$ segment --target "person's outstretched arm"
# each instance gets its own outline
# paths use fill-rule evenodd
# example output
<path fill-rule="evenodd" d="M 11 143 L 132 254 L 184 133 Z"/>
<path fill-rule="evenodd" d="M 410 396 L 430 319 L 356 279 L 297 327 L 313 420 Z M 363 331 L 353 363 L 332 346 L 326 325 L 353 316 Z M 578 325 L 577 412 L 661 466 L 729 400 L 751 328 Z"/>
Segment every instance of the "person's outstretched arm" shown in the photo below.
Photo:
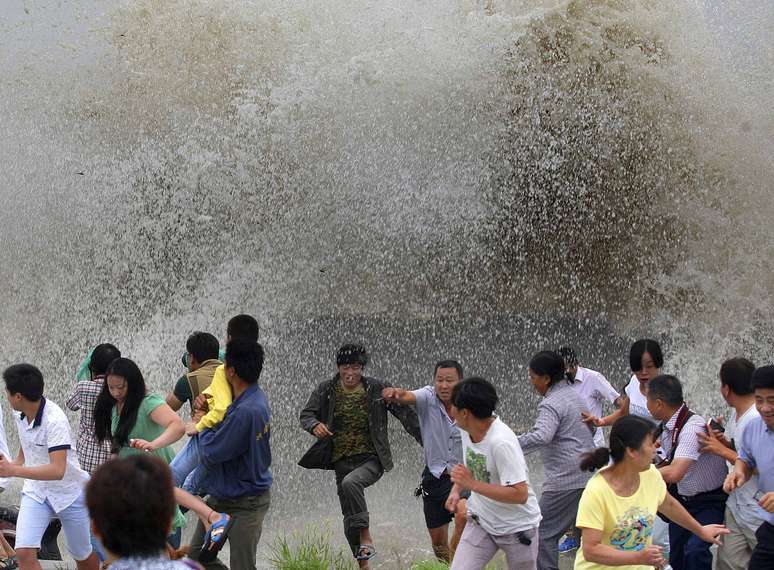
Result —
<path fill-rule="evenodd" d="M 411 391 L 394 387 L 383 388 L 382 395 L 383 399 L 387 402 L 397 404 L 404 406 L 411 405 L 415 405 L 417 401 L 416 395 Z"/>
<path fill-rule="evenodd" d="M 185 430 L 183 421 L 166 403 L 162 403 L 150 412 L 150 417 L 153 422 L 164 428 L 164 431 L 155 439 L 151 441 L 136 439 L 131 442 L 132 447 L 146 451 L 154 451 L 168 446 L 176 442 L 185 435 Z"/>
<path fill-rule="evenodd" d="M 672 495 L 667 493 L 664 500 L 658 509 L 658 512 L 663 514 L 675 523 L 688 530 L 704 541 L 712 544 L 721 545 L 719 537 L 731 533 L 724 525 L 711 524 L 709 525 L 701 525 Z"/>

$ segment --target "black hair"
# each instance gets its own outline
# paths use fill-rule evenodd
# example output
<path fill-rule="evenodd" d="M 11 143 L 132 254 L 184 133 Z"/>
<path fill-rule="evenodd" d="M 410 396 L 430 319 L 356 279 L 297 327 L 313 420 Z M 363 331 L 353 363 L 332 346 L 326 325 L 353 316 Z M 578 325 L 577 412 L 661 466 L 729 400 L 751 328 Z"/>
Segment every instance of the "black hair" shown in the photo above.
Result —
<path fill-rule="evenodd" d="M 650 339 L 640 339 L 633 343 L 630 350 L 629 360 L 631 371 L 636 372 L 642 370 L 642 359 L 644 354 L 647 353 L 651 356 L 655 365 L 659 369 L 663 367 L 663 355 L 661 347 L 657 341 Z"/>
<path fill-rule="evenodd" d="M 366 348 L 360 344 L 346 344 L 339 348 L 336 355 L 336 362 L 337 366 L 348 364 L 359 364 L 364 367 L 367 366 L 369 359 Z"/>
<path fill-rule="evenodd" d="M 491 417 L 498 403 L 499 399 L 496 390 L 492 384 L 486 380 L 480 377 L 469 377 L 454 386 L 452 393 L 451 401 L 456 408 L 460 410 L 467 409 L 477 418 L 484 419 Z"/>
<path fill-rule="evenodd" d="M 753 373 L 751 382 L 753 390 L 758 389 L 774 389 L 774 365 L 768 365 L 757 368 Z"/>
<path fill-rule="evenodd" d="M 89 369 L 94 376 L 99 376 L 104 375 L 110 363 L 117 358 L 121 358 L 121 351 L 112 344 L 108 343 L 104 343 L 96 346 L 92 353 L 89 364 Z"/>
<path fill-rule="evenodd" d="M 257 320 L 252 316 L 245 314 L 240 314 L 230 319 L 227 325 L 227 335 L 232 340 L 239 339 L 243 339 L 257 342 L 259 337 L 259 326 Z"/>
<path fill-rule="evenodd" d="M 458 375 L 459 379 L 462 379 L 464 375 L 462 366 L 458 361 L 452 359 L 442 360 L 437 363 L 434 370 L 434 376 L 439 369 L 452 368 L 456 370 Z"/>
<path fill-rule="evenodd" d="M 186 342 L 186 349 L 200 364 L 208 360 L 218 358 L 220 346 L 216 337 L 210 333 L 197 331 L 189 336 Z"/>
<path fill-rule="evenodd" d="M 684 398 L 682 385 L 678 378 L 672 375 L 659 375 L 652 379 L 648 383 L 648 397 L 654 400 L 658 399 L 670 406 L 681 406 L 684 402 Z"/>
<path fill-rule="evenodd" d="M 541 351 L 534 355 L 529 363 L 529 368 L 536 374 L 540 376 L 548 376 L 550 379 L 549 386 L 553 386 L 562 380 L 566 380 L 571 383 L 575 381 L 566 371 L 565 362 L 560 355 L 552 351 Z"/>
<path fill-rule="evenodd" d="M 7 367 L 3 373 L 3 378 L 5 382 L 6 388 L 11 395 L 19 393 L 27 400 L 33 402 L 39 401 L 42 397 L 44 389 L 44 380 L 41 371 L 33 365 L 25 363 L 21 363 Z"/>
<path fill-rule="evenodd" d="M 229 342 L 226 348 L 225 361 L 225 366 L 234 369 L 237 376 L 245 382 L 249 384 L 253 384 L 257 382 L 260 376 L 262 370 L 264 359 L 264 354 L 262 346 L 258 343 L 243 339 L 237 339 Z"/>
<path fill-rule="evenodd" d="M 568 346 L 561 346 L 557 351 L 564 361 L 567 367 L 576 366 L 580 363 L 574 349 Z"/>
<path fill-rule="evenodd" d="M 116 401 L 110 393 L 107 378 L 104 383 L 95 405 L 94 413 L 96 438 L 100 441 L 111 439 L 112 452 L 117 453 L 120 448 L 129 445 L 129 434 L 136 423 L 139 408 L 147 393 L 146 385 L 140 369 L 132 360 L 125 358 L 118 358 L 111 363 L 106 372 L 107 377 L 112 375 L 124 378 L 127 386 L 127 393 L 118 420 L 116 431 L 112 433 L 111 425 L 112 409 L 116 405 Z"/>
<path fill-rule="evenodd" d="M 633 415 L 627 415 L 616 420 L 611 429 L 609 447 L 600 447 L 581 456 L 580 470 L 585 471 L 593 471 L 607 465 L 612 458 L 613 463 L 618 463 L 624 458 L 626 449 L 639 450 L 648 436 L 654 437 L 656 429 L 656 424 L 644 417 Z"/>
<path fill-rule="evenodd" d="M 728 386 L 732 393 L 741 396 L 752 394 L 753 390 L 751 383 L 752 377 L 755 370 L 755 366 L 749 359 L 739 357 L 726 360 L 721 366 L 719 375 L 722 385 Z"/>
<path fill-rule="evenodd" d="M 110 460 L 98 468 L 87 483 L 85 497 L 90 516 L 104 546 L 112 553 L 122 557 L 155 555 L 164 550 L 175 510 L 172 476 L 169 467 L 159 458 L 151 454 L 137 454 L 126 458 Z"/>

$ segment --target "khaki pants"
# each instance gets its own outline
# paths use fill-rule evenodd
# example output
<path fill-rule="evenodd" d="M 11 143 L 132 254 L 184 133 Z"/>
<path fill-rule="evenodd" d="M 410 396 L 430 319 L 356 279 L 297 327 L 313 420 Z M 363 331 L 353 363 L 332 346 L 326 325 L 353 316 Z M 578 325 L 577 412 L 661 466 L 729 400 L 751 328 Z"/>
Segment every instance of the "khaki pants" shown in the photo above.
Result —
<path fill-rule="evenodd" d="M 499 550 L 504 550 L 506 557 L 508 570 L 536 570 L 539 542 L 537 527 L 520 533 L 531 539 L 531 545 L 526 545 L 521 542 L 516 534 L 498 536 L 490 535 L 468 515 L 468 519 L 459 544 L 454 556 L 450 570 L 481 570 L 486 566 Z"/>
<path fill-rule="evenodd" d="M 755 531 L 750 529 L 745 525 L 738 522 L 733 515 L 730 509 L 726 506 L 725 513 L 725 525 L 732 533 L 724 536 L 722 540 L 722 545 L 718 548 L 716 557 L 713 565 L 715 570 L 746 570 L 753 551 L 757 543 L 755 535 Z"/>
<path fill-rule="evenodd" d="M 262 525 L 270 504 L 270 492 L 267 491 L 260 496 L 248 496 L 232 500 L 218 499 L 210 496 L 207 501 L 208 506 L 217 512 L 227 513 L 235 519 L 228 538 L 230 553 L 230 567 L 222 563 L 219 559 L 203 565 L 208 570 L 255 570 L 256 566 L 257 547 L 262 531 Z M 204 542 L 205 528 L 201 521 L 198 521 L 190 546 L 190 558 L 196 560 Z"/>

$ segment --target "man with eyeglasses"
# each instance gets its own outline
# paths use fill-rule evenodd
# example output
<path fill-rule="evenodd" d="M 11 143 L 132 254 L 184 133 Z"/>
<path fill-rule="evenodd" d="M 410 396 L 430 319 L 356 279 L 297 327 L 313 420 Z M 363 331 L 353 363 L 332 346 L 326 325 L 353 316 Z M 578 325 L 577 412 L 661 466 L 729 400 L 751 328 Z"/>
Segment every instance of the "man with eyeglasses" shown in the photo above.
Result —
<path fill-rule="evenodd" d="M 384 400 L 382 392 L 390 383 L 362 375 L 369 356 L 362 345 L 347 344 L 339 349 L 336 356 L 337 374 L 317 386 L 300 414 L 301 426 L 318 439 L 299 462 L 303 468 L 334 470 L 342 512 L 345 535 L 352 551 L 361 569 L 369 569 L 369 561 L 376 553 L 369 528 L 369 516 L 364 490 L 380 479 L 383 473 L 393 468 L 387 428 L 387 412 L 392 413 L 418 442 L 422 443 L 417 415 L 412 408 L 392 404 Z"/>

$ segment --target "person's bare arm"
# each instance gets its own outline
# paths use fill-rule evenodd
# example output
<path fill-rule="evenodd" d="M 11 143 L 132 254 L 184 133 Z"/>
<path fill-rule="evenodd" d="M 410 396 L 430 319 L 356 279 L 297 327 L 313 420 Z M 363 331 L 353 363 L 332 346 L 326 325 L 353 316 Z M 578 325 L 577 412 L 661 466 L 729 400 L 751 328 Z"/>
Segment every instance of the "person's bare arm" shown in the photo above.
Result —
<path fill-rule="evenodd" d="M 171 392 L 166 395 L 165 400 L 167 405 L 175 412 L 179 411 L 183 404 L 174 394 L 175 393 Z"/>
<path fill-rule="evenodd" d="M 28 479 L 44 481 L 54 481 L 63 479 L 66 471 L 67 463 L 67 449 L 58 449 L 49 452 L 49 463 L 44 465 L 32 466 L 26 466 L 23 464 L 24 458 L 23 453 L 20 453 L 22 463 L 17 463 L 19 459 L 16 461 L 9 461 L 4 456 L 0 455 L 0 477 L 18 477 Z"/>
<path fill-rule="evenodd" d="M 724 525 L 711 524 L 709 525 L 702 525 L 671 495 L 667 493 L 661 505 L 659 506 L 658 511 L 666 516 L 673 522 L 688 530 L 701 539 L 706 542 L 719 545 L 721 543 L 718 537 L 731 533 Z"/>
<path fill-rule="evenodd" d="M 402 405 L 416 405 L 416 395 L 411 391 L 399 388 L 389 387 L 382 390 L 382 396 L 385 401 Z"/>
<path fill-rule="evenodd" d="M 167 404 L 161 404 L 150 413 L 150 417 L 155 423 L 164 428 L 164 430 L 157 438 L 150 442 L 142 439 L 135 439 L 132 443 L 133 447 L 147 451 L 154 451 L 170 445 L 182 438 L 185 433 L 185 428 L 182 420 Z"/>
<path fill-rule="evenodd" d="M 667 484 L 677 483 L 681 481 L 694 461 L 694 460 L 686 458 L 675 458 L 670 465 L 659 468 L 659 471 Z"/>
<path fill-rule="evenodd" d="M 589 562 L 604 566 L 617 566 L 640 565 L 659 567 L 665 563 L 660 546 L 650 545 L 639 551 L 622 551 L 602 543 L 602 531 L 590 528 L 582 528 L 582 545 L 584 558 Z"/>

